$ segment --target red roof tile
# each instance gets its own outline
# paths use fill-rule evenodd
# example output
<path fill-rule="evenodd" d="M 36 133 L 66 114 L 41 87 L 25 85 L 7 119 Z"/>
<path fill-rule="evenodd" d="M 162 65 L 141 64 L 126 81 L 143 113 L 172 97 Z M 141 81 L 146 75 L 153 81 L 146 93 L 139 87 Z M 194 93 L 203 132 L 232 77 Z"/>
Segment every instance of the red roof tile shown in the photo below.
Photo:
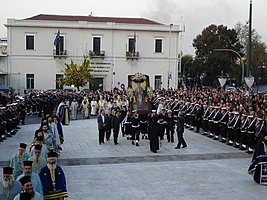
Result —
<path fill-rule="evenodd" d="M 119 23 L 138 24 L 145 24 L 158 25 L 162 25 L 161 23 L 150 20 L 143 18 L 130 18 L 112 17 L 104 17 L 86 16 L 79 16 L 61 15 L 49 15 L 41 14 L 28 18 L 24 19 L 27 20 L 42 20 L 61 21 L 79 21 L 98 22 L 110 22 Z"/>

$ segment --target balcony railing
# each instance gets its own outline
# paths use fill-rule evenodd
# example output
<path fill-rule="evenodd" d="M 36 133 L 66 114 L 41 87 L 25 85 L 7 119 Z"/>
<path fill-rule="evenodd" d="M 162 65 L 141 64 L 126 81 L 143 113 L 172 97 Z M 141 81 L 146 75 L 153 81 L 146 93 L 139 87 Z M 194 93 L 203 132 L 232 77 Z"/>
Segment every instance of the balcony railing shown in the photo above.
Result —
<path fill-rule="evenodd" d="M 104 58 L 105 56 L 105 51 L 101 50 L 103 51 L 94 51 L 90 50 L 89 53 L 90 58 Z"/>
<path fill-rule="evenodd" d="M 135 59 L 138 59 L 139 57 L 139 52 L 126 52 L 126 59 L 133 59 L 131 60 Z"/>
<path fill-rule="evenodd" d="M 57 57 L 61 58 L 59 57 L 67 57 L 67 50 L 59 51 L 54 49 L 53 51 L 53 55 L 55 58 Z"/>

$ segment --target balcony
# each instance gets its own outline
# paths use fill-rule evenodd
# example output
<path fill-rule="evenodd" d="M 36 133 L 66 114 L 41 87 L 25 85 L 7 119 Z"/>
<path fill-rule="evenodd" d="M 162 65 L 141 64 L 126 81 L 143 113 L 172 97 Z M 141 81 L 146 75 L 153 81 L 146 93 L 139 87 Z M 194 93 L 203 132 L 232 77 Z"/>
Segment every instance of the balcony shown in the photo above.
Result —
<path fill-rule="evenodd" d="M 139 56 L 139 52 L 126 52 L 126 57 L 127 61 L 129 59 L 135 60 L 134 59 L 138 60 Z"/>
<path fill-rule="evenodd" d="M 54 58 L 62 58 L 62 57 L 66 58 L 67 56 L 67 50 L 60 51 L 53 49 L 53 54 Z"/>
<path fill-rule="evenodd" d="M 90 58 L 100 58 L 104 59 L 105 55 L 105 51 L 94 51 L 90 50 L 89 53 Z"/>

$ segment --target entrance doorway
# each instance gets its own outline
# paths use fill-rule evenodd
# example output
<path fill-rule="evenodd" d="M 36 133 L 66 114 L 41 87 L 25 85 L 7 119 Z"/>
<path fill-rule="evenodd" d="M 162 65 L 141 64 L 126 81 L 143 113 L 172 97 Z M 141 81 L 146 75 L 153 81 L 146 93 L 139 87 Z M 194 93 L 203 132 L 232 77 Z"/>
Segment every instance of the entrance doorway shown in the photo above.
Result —
<path fill-rule="evenodd" d="M 99 89 L 103 90 L 103 78 L 92 78 L 90 81 L 90 82 L 89 86 L 90 90 L 97 91 L 95 90 Z"/>

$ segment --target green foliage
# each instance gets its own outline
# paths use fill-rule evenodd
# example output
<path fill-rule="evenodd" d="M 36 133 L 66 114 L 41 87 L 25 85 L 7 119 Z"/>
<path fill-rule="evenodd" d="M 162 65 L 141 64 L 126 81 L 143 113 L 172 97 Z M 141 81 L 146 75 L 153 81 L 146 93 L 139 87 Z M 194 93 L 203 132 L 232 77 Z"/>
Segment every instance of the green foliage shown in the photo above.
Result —
<path fill-rule="evenodd" d="M 90 66 L 90 62 L 88 58 L 88 56 L 84 56 L 83 59 L 83 61 L 81 65 L 78 65 L 78 64 L 71 61 L 70 64 L 65 64 L 66 66 L 64 74 L 62 81 L 63 84 L 69 86 L 73 85 L 78 88 L 78 92 L 81 86 L 82 87 L 86 85 L 90 80 L 92 77 L 91 72 L 92 70 Z"/>
<path fill-rule="evenodd" d="M 266 64 L 267 62 L 267 48 L 265 43 L 261 41 L 261 36 L 257 33 L 255 29 L 253 29 L 252 32 L 252 67 L 251 72 L 253 77 L 254 76 L 257 82 L 261 84 L 266 84 L 266 79 L 265 74 L 267 74 Z M 247 23 L 243 24 L 239 22 L 235 25 L 235 29 L 238 35 L 239 40 L 240 42 L 244 48 L 243 50 L 244 54 L 245 62 L 247 61 L 248 41 L 249 28 L 249 24 Z"/>
<path fill-rule="evenodd" d="M 218 80 L 217 77 L 220 76 L 223 70 L 225 76 L 226 72 L 230 77 L 238 78 L 241 79 L 241 67 L 235 64 L 239 56 L 231 52 L 216 52 L 212 49 L 231 49 L 240 53 L 242 47 L 238 39 L 236 31 L 233 29 L 228 29 L 227 26 L 219 25 L 219 26 L 212 24 L 211 25 L 203 29 L 202 33 L 196 36 L 196 37 L 193 41 L 193 46 L 196 50 L 195 52 L 197 57 L 202 59 L 195 60 L 194 65 L 194 71 L 197 71 L 199 73 L 198 76 L 201 76 L 201 74 L 206 74 L 203 80 L 203 84 L 207 85 L 211 85 L 218 84 Z M 235 68 L 239 68 L 238 74 L 235 74 Z"/>

